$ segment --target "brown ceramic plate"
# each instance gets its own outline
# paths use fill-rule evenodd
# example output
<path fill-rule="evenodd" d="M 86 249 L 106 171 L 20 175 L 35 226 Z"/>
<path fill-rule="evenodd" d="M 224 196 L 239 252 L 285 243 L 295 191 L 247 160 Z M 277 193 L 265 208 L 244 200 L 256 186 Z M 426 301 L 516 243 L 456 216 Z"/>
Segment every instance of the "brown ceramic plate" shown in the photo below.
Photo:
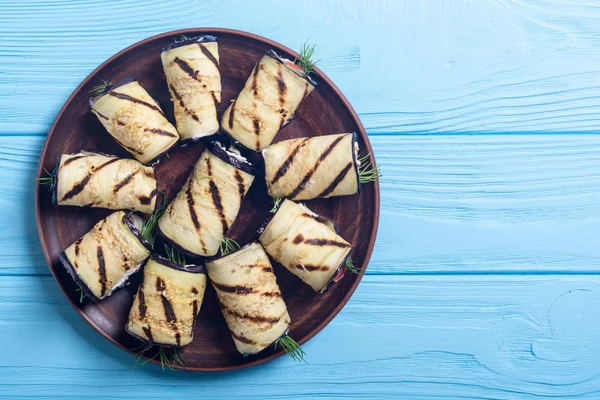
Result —
<path fill-rule="evenodd" d="M 198 28 L 171 32 L 152 37 L 135 44 L 116 54 L 91 73 L 79 86 L 65 103 L 51 129 L 42 153 L 38 174 L 42 177 L 43 167 L 51 171 L 61 154 L 91 149 L 127 157 L 127 153 L 112 139 L 88 108 L 89 91 L 104 80 L 115 82 L 132 75 L 159 103 L 173 123 L 173 110 L 160 59 L 160 49 L 181 36 L 213 35 L 218 38 L 222 81 L 222 110 L 241 90 L 254 65 L 270 48 L 291 59 L 297 56 L 295 52 L 280 44 L 250 33 L 218 28 Z M 379 183 L 363 184 L 358 195 L 314 200 L 306 202 L 311 209 L 336 221 L 344 238 L 354 245 L 353 261 L 362 271 L 359 276 L 348 273 L 338 282 L 329 286 L 325 293 L 319 295 L 280 265 L 275 265 L 275 272 L 292 320 L 290 335 L 300 343 L 306 342 L 329 323 L 348 301 L 362 278 L 374 246 L 379 216 Z M 50 192 L 39 186 L 36 195 L 36 215 L 41 244 L 52 273 L 66 297 L 88 323 L 109 340 L 126 351 L 132 352 L 141 343 L 126 333 L 124 326 L 140 276 L 106 300 L 95 303 L 85 299 L 82 303 L 75 284 L 59 262 L 59 254 L 111 211 L 106 210 L 52 205 Z M 255 365 L 282 355 L 282 351 L 269 349 L 256 356 L 242 357 L 236 350 L 218 306 L 213 289 L 209 285 L 194 332 L 194 341 L 182 350 L 186 369 L 202 371 L 220 371 Z M 318 87 L 301 104 L 293 120 L 279 132 L 274 141 L 307 136 L 357 131 L 361 153 L 372 151 L 365 131 L 349 102 L 323 72 L 316 68 Z M 272 203 L 267 194 L 264 179 L 258 178 L 248 193 L 238 217 L 228 235 L 242 243 L 256 237 L 255 232 L 267 216 Z M 159 189 L 167 194 L 167 200 L 172 199 L 183 184 L 194 163 L 206 146 L 204 141 L 171 151 L 170 158 L 163 158 L 157 167 Z"/>

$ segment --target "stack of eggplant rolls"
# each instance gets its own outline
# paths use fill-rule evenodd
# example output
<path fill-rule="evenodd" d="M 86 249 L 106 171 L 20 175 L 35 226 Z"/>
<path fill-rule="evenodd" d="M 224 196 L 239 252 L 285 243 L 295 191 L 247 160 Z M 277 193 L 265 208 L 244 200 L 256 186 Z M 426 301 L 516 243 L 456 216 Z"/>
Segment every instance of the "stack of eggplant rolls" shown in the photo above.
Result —
<path fill-rule="evenodd" d="M 279 130 L 291 122 L 295 113 L 317 85 L 313 78 L 312 47 L 304 46 L 298 59 L 289 60 L 271 50 L 257 61 L 239 93 L 221 114 L 221 69 L 218 38 L 211 36 L 183 38 L 162 49 L 160 56 L 172 105 L 173 122 L 150 94 L 133 76 L 95 87 L 88 105 L 106 133 L 132 157 L 128 158 L 82 149 L 72 154 L 62 154 L 52 172 L 39 180 L 51 187 L 53 203 L 59 206 L 97 207 L 113 211 L 95 224 L 89 231 L 65 248 L 59 259 L 87 301 L 102 301 L 130 282 L 140 282 L 133 297 L 124 330 L 161 354 L 168 350 L 183 367 L 177 351 L 191 343 L 207 285 L 213 287 L 235 348 L 245 357 L 281 347 L 297 360 L 303 360 L 304 352 L 289 335 L 293 317 L 288 311 L 285 292 L 279 287 L 273 266 L 276 262 L 298 278 L 297 285 L 306 284 L 319 293 L 341 278 L 345 270 L 358 273 L 351 260 L 352 243 L 343 238 L 334 220 L 316 214 L 299 201 L 357 194 L 361 185 L 379 178 L 379 171 L 371 167 L 367 156 L 360 157 L 356 133 L 340 132 L 276 141 Z M 227 236 L 260 169 L 272 200 L 271 211 L 252 241 L 242 246 Z M 186 180 L 169 202 L 160 192 L 155 168 L 177 144 L 186 146 L 191 141 L 204 141 L 206 145 Z M 261 156 L 264 169 L 254 166 Z"/>

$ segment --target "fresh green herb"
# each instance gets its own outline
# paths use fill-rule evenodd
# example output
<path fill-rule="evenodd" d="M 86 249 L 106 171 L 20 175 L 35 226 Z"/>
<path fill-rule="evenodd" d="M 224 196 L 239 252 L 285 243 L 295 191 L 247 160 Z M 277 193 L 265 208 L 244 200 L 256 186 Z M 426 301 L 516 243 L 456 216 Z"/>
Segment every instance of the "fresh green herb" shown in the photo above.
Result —
<path fill-rule="evenodd" d="M 170 159 L 170 154 L 167 152 L 165 155 L 167 159 Z"/>
<path fill-rule="evenodd" d="M 35 180 L 38 181 L 40 185 L 45 186 L 51 189 L 54 183 L 54 178 L 53 174 L 46 169 L 44 167 L 44 170 L 45 176 L 40 177 Z"/>
<path fill-rule="evenodd" d="M 347 257 L 345 262 L 345 266 L 347 270 L 354 274 L 358 274 L 360 273 L 360 269 L 354 265 L 352 260 L 351 257 Z"/>
<path fill-rule="evenodd" d="M 231 252 L 232 251 L 240 248 L 240 245 L 234 240 L 230 238 L 224 238 L 220 246 L 220 252 L 221 256 L 223 256 Z"/>
<path fill-rule="evenodd" d="M 133 350 L 137 358 L 134 369 L 138 364 L 142 366 L 153 360 L 158 359 L 160 363 L 161 367 L 164 373 L 166 367 L 167 369 L 174 370 L 176 363 L 183 367 L 184 363 L 177 347 L 168 347 L 155 345 L 150 343 L 146 343 Z M 150 351 L 154 351 L 154 354 L 143 361 L 141 361 L 145 354 Z"/>
<path fill-rule="evenodd" d="M 280 338 L 278 342 L 277 342 L 285 352 L 297 362 L 306 362 L 304 358 L 306 354 L 302 349 L 299 344 L 288 335 L 287 335 Z"/>
<path fill-rule="evenodd" d="M 173 263 L 183 266 L 187 266 L 185 255 L 178 249 L 176 247 L 165 244 L 165 250 L 167 257 L 167 259 Z"/>
<path fill-rule="evenodd" d="M 79 302 L 80 304 L 83 303 L 83 300 L 88 297 L 87 296 L 84 291 L 80 288 L 76 288 L 76 291 L 79 292 L 80 292 L 80 297 Z"/>
<path fill-rule="evenodd" d="M 359 159 L 360 164 L 359 169 L 359 181 L 361 184 L 375 181 L 383 176 L 380 171 L 380 166 L 373 168 L 371 163 L 369 159 L 369 154 L 368 154 Z"/>
<path fill-rule="evenodd" d="M 275 213 L 279 207 L 283 199 L 284 198 L 278 198 L 274 200 L 272 210 L 271 208 L 270 213 Z"/>
<path fill-rule="evenodd" d="M 175 43 L 180 43 L 190 39 L 191 38 L 189 38 L 185 35 L 181 35 L 178 40 L 176 37 L 174 40 Z"/>
<path fill-rule="evenodd" d="M 105 94 L 108 90 L 112 83 L 105 80 L 104 80 L 102 84 L 94 86 L 92 88 L 89 93 L 93 96 L 99 96 Z"/>
<path fill-rule="evenodd" d="M 151 245 L 153 245 L 156 239 L 156 226 L 160 217 L 161 217 L 165 210 L 167 205 L 166 200 L 166 196 L 162 192 L 162 202 L 161 207 L 154 212 L 144 223 L 141 230 L 141 236 Z"/>
<path fill-rule="evenodd" d="M 308 75 L 308 74 L 312 73 L 315 66 L 320 60 L 314 61 L 312 59 L 315 49 L 316 45 L 309 46 L 308 41 L 301 46 L 300 52 L 300 57 L 295 59 L 294 62 L 296 64 Z"/>

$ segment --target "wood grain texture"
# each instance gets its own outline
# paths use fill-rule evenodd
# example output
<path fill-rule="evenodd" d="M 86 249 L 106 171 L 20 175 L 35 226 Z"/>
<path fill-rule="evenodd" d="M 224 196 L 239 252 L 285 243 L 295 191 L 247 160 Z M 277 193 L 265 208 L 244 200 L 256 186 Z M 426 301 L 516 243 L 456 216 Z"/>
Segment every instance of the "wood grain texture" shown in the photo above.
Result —
<path fill-rule="evenodd" d="M 29 343 L 26 347 L 4 346 L 0 373 L 1 397 L 14 399 L 53 395 L 64 399 L 87 398 L 159 398 L 176 393 L 179 398 L 196 397 L 199 391 L 226 399 L 252 398 L 249 393 L 261 399 L 350 398 L 363 399 L 433 398 L 470 399 L 562 398 L 596 399 L 600 385 L 596 365 L 600 352 L 596 336 L 600 325 L 600 278 L 596 276 L 557 277 L 547 276 L 478 276 L 474 277 L 430 276 L 397 277 L 367 276 L 348 305 L 327 329 L 305 345 L 308 364 L 298 364 L 285 357 L 256 368 L 222 374 L 194 374 L 177 371 L 164 373 L 154 364 L 132 369 L 135 359 L 103 340 L 72 310 L 50 277 L 13 277 L 0 279 L 0 307 L 7 316 L 0 324 L 0 337 L 13 343 Z"/>
<path fill-rule="evenodd" d="M 598 311 L 598 166 L 597 160 L 600 95 L 600 8 L 595 1 L 532 0 L 434 1 L 398 0 L 310 0 L 303 2 L 266 1 L 258 5 L 240 0 L 148 0 L 64 1 L 10 0 L 0 2 L 0 173 L 0 338 L 5 344 L 0 362 L 0 398 L 83 398 L 110 385 L 102 398 L 161 398 L 165 396 L 288 399 L 314 398 L 465 399 L 599 399 L 597 331 Z M 297 49 L 308 37 L 316 44 L 321 67 L 343 91 L 358 112 L 373 141 L 378 162 L 383 165 L 381 225 L 376 248 L 366 276 L 352 301 L 329 327 L 307 344 L 310 365 L 299 365 L 284 358 L 259 368 L 223 375 L 164 374 L 153 367 L 131 370 L 134 359 L 103 340 L 72 311 L 48 276 L 48 271 L 39 248 L 32 217 L 34 170 L 45 135 L 64 100 L 89 72 L 112 54 L 141 39 L 168 30 L 195 26 L 218 26 L 249 30 Z"/>

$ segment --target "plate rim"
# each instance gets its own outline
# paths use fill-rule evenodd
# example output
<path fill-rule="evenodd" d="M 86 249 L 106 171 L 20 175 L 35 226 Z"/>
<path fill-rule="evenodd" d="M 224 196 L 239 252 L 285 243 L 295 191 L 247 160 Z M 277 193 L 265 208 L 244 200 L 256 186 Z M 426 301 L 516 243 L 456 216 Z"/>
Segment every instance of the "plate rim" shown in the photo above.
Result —
<path fill-rule="evenodd" d="M 125 54 L 152 41 L 185 34 L 206 34 L 210 33 L 235 35 L 261 42 L 292 55 L 298 57 L 298 53 L 282 44 L 254 33 L 234 29 L 213 27 L 197 27 L 180 29 L 161 33 L 151 36 L 136 42 L 119 51 L 104 61 L 86 76 L 73 91 L 62 106 L 49 130 L 41 152 L 36 176 L 41 176 L 43 169 L 42 160 L 46 158 L 46 153 L 57 125 L 75 96 L 79 94 L 84 86 L 103 68 Z M 371 232 L 359 274 L 340 302 L 331 313 L 297 343 L 302 345 L 319 333 L 335 318 L 351 298 L 362 279 L 368 266 L 374 247 L 378 230 L 380 210 L 380 187 L 378 179 L 374 183 L 374 209 Z M 45 238 L 42 233 L 42 223 L 40 217 L 40 195 L 41 187 L 36 180 L 35 203 L 36 224 L 41 247 L 48 267 L 57 285 L 71 306 L 93 329 L 110 342 L 130 355 L 134 355 L 132 351 L 108 335 L 83 313 L 81 309 L 75 305 L 71 298 L 60 283 L 52 265 L 52 261 Z M 353 107 L 341 91 L 323 71 L 315 66 L 314 71 L 322 81 L 329 85 L 335 94 L 342 102 L 356 125 L 367 150 L 371 157 L 374 167 L 376 165 L 374 153 L 368 136 L 361 121 Z M 191 367 L 175 365 L 173 369 L 201 372 L 220 372 L 237 370 L 256 366 L 265 363 L 286 354 L 281 349 L 274 351 L 268 355 L 247 363 L 223 367 Z M 157 360 L 149 360 L 154 364 L 161 365 Z"/>

